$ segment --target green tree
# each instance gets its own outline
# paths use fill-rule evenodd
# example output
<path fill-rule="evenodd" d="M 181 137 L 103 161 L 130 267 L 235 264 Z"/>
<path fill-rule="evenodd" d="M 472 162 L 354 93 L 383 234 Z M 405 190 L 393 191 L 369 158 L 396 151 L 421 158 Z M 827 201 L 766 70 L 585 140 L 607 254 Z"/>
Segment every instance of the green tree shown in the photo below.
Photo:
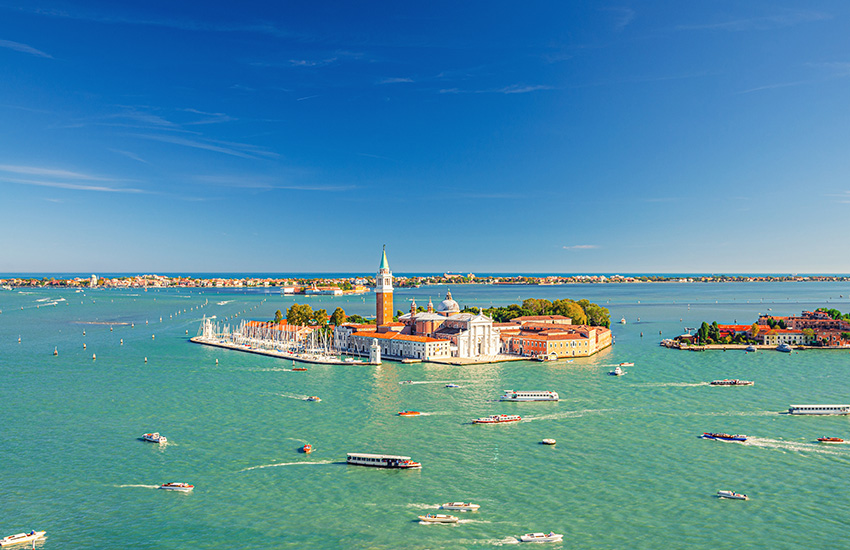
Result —
<path fill-rule="evenodd" d="M 346 322 L 346 316 L 345 312 L 341 307 L 337 307 L 332 314 L 330 319 L 330 323 L 336 326 L 338 326 Z"/>
<path fill-rule="evenodd" d="M 571 318 L 573 324 L 580 325 L 585 325 L 588 321 L 587 316 L 583 308 L 573 300 L 565 299 L 561 299 L 553 302 L 552 307 L 552 314 L 556 315 L 560 315 Z"/>
<path fill-rule="evenodd" d="M 329 317 L 327 311 L 324 309 L 320 309 L 315 311 L 313 315 L 313 319 L 316 325 L 323 326 L 327 324 Z"/>
<path fill-rule="evenodd" d="M 522 308 L 531 312 L 531 315 L 546 315 L 548 311 L 552 308 L 552 304 L 549 300 L 543 299 L 530 298 L 523 301 Z"/>
<path fill-rule="evenodd" d="M 780 329 L 786 329 L 787 327 L 785 320 L 780 319 L 777 323 Z"/>
<path fill-rule="evenodd" d="M 588 319 L 588 323 L 592 326 L 602 326 L 608 328 L 610 327 L 610 313 L 608 309 L 598 305 L 599 304 L 592 303 L 584 309 Z"/>
<path fill-rule="evenodd" d="M 283 316 L 281 310 L 277 310 L 275 313 L 274 320 L 275 323 L 279 323 L 283 320 Z"/>
<path fill-rule="evenodd" d="M 346 321 L 350 323 L 359 324 L 369 324 L 368 320 L 363 317 L 359 315 L 354 314 L 347 316 L 347 317 Z"/>
<path fill-rule="evenodd" d="M 750 329 L 751 335 L 754 339 L 758 336 L 760 329 L 759 325 L 757 323 L 753 323 Z"/>
<path fill-rule="evenodd" d="M 308 325 L 314 318 L 314 314 L 312 308 L 308 304 L 300 305 L 296 303 L 287 310 L 286 318 L 288 323 L 296 325 Z"/>

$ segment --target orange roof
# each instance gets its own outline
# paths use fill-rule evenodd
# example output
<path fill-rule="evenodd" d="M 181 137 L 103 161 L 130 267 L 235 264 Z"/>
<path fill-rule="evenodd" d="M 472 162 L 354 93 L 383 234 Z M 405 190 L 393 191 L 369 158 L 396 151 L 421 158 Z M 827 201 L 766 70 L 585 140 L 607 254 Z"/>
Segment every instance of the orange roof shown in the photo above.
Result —
<path fill-rule="evenodd" d="M 391 322 L 389 323 L 385 323 L 382 325 L 380 326 L 405 326 L 405 324 L 401 322 Z"/>
<path fill-rule="evenodd" d="M 540 315 L 538 316 L 521 316 L 510 320 L 513 321 L 523 321 L 546 320 L 571 320 L 571 318 L 560 315 Z"/>
<path fill-rule="evenodd" d="M 751 329 L 752 325 L 718 325 L 719 330 L 734 331 L 738 332 L 739 331 L 747 331 Z"/>
<path fill-rule="evenodd" d="M 360 336 L 370 338 L 375 338 L 379 339 L 408 341 L 419 342 L 449 342 L 445 340 L 426 337 L 402 334 L 395 332 L 377 333 L 379 332 L 357 332 L 355 336 Z"/>

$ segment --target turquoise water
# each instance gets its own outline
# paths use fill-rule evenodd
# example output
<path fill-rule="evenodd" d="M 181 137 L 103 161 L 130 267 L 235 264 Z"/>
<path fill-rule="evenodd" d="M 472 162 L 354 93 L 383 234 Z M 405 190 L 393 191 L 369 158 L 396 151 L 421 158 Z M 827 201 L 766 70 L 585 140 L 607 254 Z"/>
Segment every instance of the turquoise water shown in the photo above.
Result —
<path fill-rule="evenodd" d="M 376 548 L 452 549 L 509 545 L 525 532 L 553 530 L 566 536 L 562 548 L 791 548 L 840 546 L 850 522 L 850 445 L 817 445 L 816 436 L 850 437 L 850 418 L 801 418 L 780 414 L 792 403 L 850 403 L 850 352 L 838 351 L 793 353 L 679 352 L 658 347 L 659 334 L 673 336 L 703 320 L 749 322 L 769 308 L 781 316 L 824 305 L 850 311 L 850 285 L 833 283 L 578 285 L 563 287 L 453 287 L 453 296 L 463 305 L 501 305 L 529 297 L 585 297 L 610 307 L 614 320 L 625 316 L 630 323 L 613 327 L 617 345 L 593 357 L 566 364 L 515 363 L 465 367 L 385 363 L 382 367 L 308 365 L 308 372 L 291 372 L 292 362 L 191 344 L 203 314 L 268 319 L 298 299 L 271 294 L 175 289 L 156 291 L 0 291 L 0 536 L 36 528 L 49 532 L 42 548 Z M 344 465 L 347 451 L 401 453 L 423 463 L 422 471 L 389 471 Z M 482 511 L 462 514 L 458 525 L 420 525 L 415 517 L 453 499 L 477 502 Z M 498 403 L 503 389 L 553 389 L 562 395 L 559 403 Z M 342 306 L 348 313 L 373 313 L 373 295 L 308 299 L 314 308 Z M 396 292 L 396 309 L 406 310 L 411 296 L 420 304 L 444 295 L 445 286 Z M 499 426 L 472 426 L 470 419 L 494 413 L 519 413 L 525 422 Z M 745 444 L 700 440 L 702 431 L 742 432 L 754 438 Z M 756 380 L 754 387 L 714 388 L 705 382 L 726 376 Z M 197 487 L 190 495 L 154 490 L 166 481 L 186 481 Z M 159 431 L 170 439 L 165 447 L 137 440 L 146 431 Z M 719 488 L 750 494 L 748 502 L 714 499 Z M 634 361 L 627 377 L 606 376 L 612 364 Z M 427 413 L 410 419 L 394 415 L 405 408 Z M 296 452 L 307 441 L 316 449 L 310 456 Z M 558 439 L 554 448 L 538 444 L 544 436 Z M 301 400 L 318 394 L 322 403 Z"/>

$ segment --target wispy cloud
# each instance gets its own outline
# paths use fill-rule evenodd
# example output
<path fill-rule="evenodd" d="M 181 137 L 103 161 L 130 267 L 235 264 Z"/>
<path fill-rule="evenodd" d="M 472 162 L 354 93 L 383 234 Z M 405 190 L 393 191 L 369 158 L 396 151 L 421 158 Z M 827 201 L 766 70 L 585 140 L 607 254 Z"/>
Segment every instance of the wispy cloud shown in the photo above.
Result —
<path fill-rule="evenodd" d="M 587 244 L 583 245 L 579 245 L 563 246 L 562 248 L 566 250 L 580 250 L 597 249 L 600 247 L 597 245 L 590 245 Z"/>
<path fill-rule="evenodd" d="M 215 113 L 202 111 L 190 108 L 179 109 L 184 112 L 203 116 L 204 118 L 198 120 L 186 122 L 187 125 L 198 125 L 219 123 L 235 121 L 237 119 L 224 113 Z"/>
<path fill-rule="evenodd" d="M 259 150 L 258 148 L 250 145 L 225 142 L 217 142 L 212 140 L 202 141 L 195 139 L 189 139 L 178 136 L 158 134 L 129 134 L 134 137 L 178 145 L 193 148 L 215 152 L 237 157 L 256 160 L 261 156 L 277 156 L 277 154 Z"/>
<path fill-rule="evenodd" d="M 794 26 L 800 24 L 830 19 L 833 17 L 829 14 L 819 12 L 795 10 L 788 10 L 783 13 L 759 17 L 736 19 L 713 23 L 706 23 L 676 26 L 676 30 L 695 30 L 749 31 L 764 30 L 769 30 Z"/>
<path fill-rule="evenodd" d="M 317 60 L 299 59 L 289 59 L 289 65 L 295 67 L 319 67 L 328 65 L 333 63 L 339 59 L 335 57 L 330 58 Z"/>
<path fill-rule="evenodd" d="M 136 154 L 132 152 L 123 150 L 108 148 L 109 151 L 125 156 L 133 160 L 147 164 L 149 164 L 149 162 L 140 157 Z"/>
<path fill-rule="evenodd" d="M 43 58 L 53 59 L 52 56 L 42 51 L 25 44 L 7 40 L 0 39 L 0 48 L 5 48 Z"/>
<path fill-rule="evenodd" d="M 60 169 L 46 168 L 35 166 L 11 165 L 0 165 L 0 181 L 8 183 L 82 191 L 92 191 L 118 193 L 146 193 L 141 189 L 124 187 L 119 184 L 127 181 Z"/>
<path fill-rule="evenodd" d="M 12 173 L 30 176 L 36 176 L 57 178 L 66 179 L 96 181 L 116 181 L 113 179 L 90 175 L 66 170 L 29 166 L 0 164 L 0 172 Z"/>
<path fill-rule="evenodd" d="M 521 94 L 545 90 L 551 90 L 555 88 L 547 85 L 527 85 L 515 84 L 499 88 L 470 90 L 466 89 L 452 88 L 440 89 L 438 93 L 445 94 L 459 94 L 466 93 L 481 94 L 490 93 L 513 94 Z"/>
<path fill-rule="evenodd" d="M 738 95 L 747 94 L 760 91 L 790 87 L 806 84 L 812 82 L 811 80 L 803 80 L 799 81 L 765 85 L 752 88 L 740 91 L 735 93 L 734 95 Z"/>
<path fill-rule="evenodd" d="M 620 33 L 634 20 L 636 13 L 633 9 L 626 7 L 610 7 L 608 8 L 601 8 L 605 11 L 615 14 L 616 18 L 614 25 L 614 31 Z"/>
<path fill-rule="evenodd" d="M 296 99 L 296 101 L 302 101 L 311 99 L 316 98 L 321 96 L 318 95 L 309 95 L 311 96 L 307 96 L 301 97 Z"/>
<path fill-rule="evenodd" d="M 403 77 L 392 77 L 388 78 L 385 78 L 378 81 L 378 84 L 385 84 L 406 83 L 412 83 L 415 81 L 411 78 Z"/>
<path fill-rule="evenodd" d="M 291 183 L 285 183 L 263 176 L 230 176 L 208 175 L 196 175 L 193 179 L 201 183 L 219 186 L 245 189 L 278 190 L 314 191 L 325 192 L 336 192 L 352 190 L 357 186 L 348 185 L 293 184 Z"/>
<path fill-rule="evenodd" d="M 809 66 L 820 69 L 824 69 L 830 72 L 830 76 L 835 77 L 843 77 L 850 76 L 850 62 L 820 62 L 818 63 L 808 63 Z"/>

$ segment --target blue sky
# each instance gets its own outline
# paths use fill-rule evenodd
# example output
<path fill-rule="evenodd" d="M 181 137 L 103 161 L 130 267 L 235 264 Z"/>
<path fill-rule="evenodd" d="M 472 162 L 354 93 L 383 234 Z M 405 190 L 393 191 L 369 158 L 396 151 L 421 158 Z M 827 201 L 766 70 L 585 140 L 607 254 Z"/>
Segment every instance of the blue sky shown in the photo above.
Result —
<path fill-rule="evenodd" d="M 850 4 L 843 2 L 318 2 L 81 2 L 0 0 L 0 272 L 212 272 L 374 271 L 385 243 L 394 271 L 561 272 L 850 272 Z"/>

